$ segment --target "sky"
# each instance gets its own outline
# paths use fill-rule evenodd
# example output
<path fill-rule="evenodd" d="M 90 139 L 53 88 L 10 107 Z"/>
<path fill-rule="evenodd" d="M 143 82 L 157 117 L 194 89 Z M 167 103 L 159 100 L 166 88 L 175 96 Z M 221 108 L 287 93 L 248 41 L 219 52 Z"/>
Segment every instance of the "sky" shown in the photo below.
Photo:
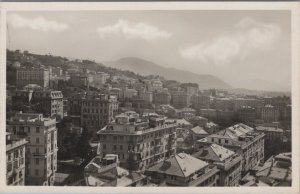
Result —
<path fill-rule="evenodd" d="M 172 11 L 45 11 L 41 12 L 35 11 L 7 12 L 7 48 L 13 49 L 27 50 L 34 53 L 41 54 L 49 54 L 82 59 L 89 59 L 101 62 L 115 60 L 125 57 L 137 57 L 148 60 L 163 66 L 186 70 L 200 74 L 211 74 L 234 86 L 238 87 L 244 84 L 255 83 L 261 83 L 257 80 L 279 85 L 289 90 L 291 82 L 291 16 L 289 11 L 282 10 L 258 11 L 235 11 L 229 10 L 225 11 L 195 10 L 183 11 L 176 10 Z"/>

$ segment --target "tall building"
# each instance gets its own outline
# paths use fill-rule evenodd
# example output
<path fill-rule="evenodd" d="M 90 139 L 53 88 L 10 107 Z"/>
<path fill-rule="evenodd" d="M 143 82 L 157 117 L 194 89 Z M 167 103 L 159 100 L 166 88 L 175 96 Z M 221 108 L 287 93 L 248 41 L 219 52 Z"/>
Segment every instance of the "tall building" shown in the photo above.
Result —
<path fill-rule="evenodd" d="M 211 96 L 201 95 L 192 95 L 191 97 L 191 101 L 192 107 L 198 110 L 201 109 L 206 109 L 210 108 L 210 105 L 212 101 L 212 97 Z"/>
<path fill-rule="evenodd" d="M 98 132 L 101 154 L 103 156 L 107 154 L 114 154 L 119 155 L 120 165 L 126 168 L 137 170 L 142 170 L 176 153 L 176 123 L 167 123 L 163 117 L 151 117 L 138 118 L 136 114 L 131 113 L 127 114 L 123 113 L 116 116 L 115 121 L 108 124 L 108 125 Z"/>
<path fill-rule="evenodd" d="M 170 93 L 166 91 L 161 91 L 163 92 L 154 92 L 153 95 L 153 103 L 157 105 L 166 104 L 170 104 L 171 97 Z"/>
<path fill-rule="evenodd" d="M 159 185 L 160 186 L 217 186 L 218 173 L 219 171 L 217 167 L 209 165 L 208 163 L 194 157 L 190 155 L 184 153 L 180 153 L 173 156 L 166 160 L 160 162 L 154 166 L 146 170 L 146 175 L 150 175 L 150 181 Z"/>
<path fill-rule="evenodd" d="M 43 90 L 41 91 L 34 91 L 33 96 L 32 103 L 34 107 L 34 110 L 38 112 L 38 113 L 42 113 L 45 117 L 50 117 L 55 116 L 59 119 L 61 119 L 64 117 L 63 104 L 63 95 L 61 91 Z"/>
<path fill-rule="evenodd" d="M 118 102 L 109 98 L 109 96 L 105 94 L 98 94 L 100 95 L 95 95 L 89 96 L 87 95 L 81 99 L 81 126 L 87 127 L 90 131 L 95 132 L 95 130 L 100 130 L 98 129 L 102 128 L 113 120 L 114 103 L 118 103 Z"/>
<path fill-rule="evenodd" d="M 280 114 L 279 115 L 279 110 L 275 107 L 271 105 L 267 105 L 263 107 L 261 113 L 261 118 L 264 122 L 269 123 L 278 121 Z"/>
<path fill-rule="evenodd" d="M 209 163 L 209 164 L 213 164 L 216 165 L 219 170 L 219 175 L 218 186 L 238 186 L 239 184 L 239 180 L 241 179 L 242 161 L 242 157 L 234 152 L 219 145 L 215 144 L 212 144 L 209 146 L 201 149 L 193 155 L 195 157 Z"/>
<path fill-rule="evenodd" d="M 25 185 L 25 160 L 26 144 L 28 143 L 25 138 L 20 138 L 16 136 L 12 136 L 10 133 L 6 133 L 6 184 L 9 185 Z"/>
<path fill-rule="evenodd" d="M 177 91 L 172 93 L 172 105 L 176 108 L 180 108 L 189 107 L 190 103 L 190 97 L 186 92 L 182 91 Z"/>
<path fill-rule="evenodd" d="M 46 88 L 49 87 L 50 79 L 51 75 L 51 71 L 47 69 L 43 68 L 18 68 L 16 72 L 16 84 L 18 88 L 21 88 L 29 84 L 37 84 L 42 87 Z"/>
<path fill-rule="evenodd" d="M 262 133 L 256 131 L 252 128 L 246 125 L 240 123 L 229 127 L 214 134 L 212 134 L 204 138 L 197 141 L 196 147 L 201 148 L 206 147 L 212 144 L 218 144 L 239 154 L 243 157 L 242 164 L 242 172 L 244 173 L 250 170 L 255 168 L 258 164 L 264 160 L 264 139 L 265 135 Z"/>
<path fill-rule="evenodd" d="M 142 91 L 144 92 L 140 92 L 139 95 L 141 99 L 149 103 L 152 103 L 153 99 L 153 93 L 152 92 Z"/>
<path fill-rule="evenodd" d="M 255 108 L 249 107 L 251 106 L 242 106 L 238 111 L 238 118 L 243 122 L 254 122 L 256 119 L 256 112 Z"/>
<path fill-rule="evenodd" d="M 18 113 L 7 121 L 7 130 L 14 135 L 17 135 L 21 137 L 25 137 L 29 143 L 27 145 L 26 156 L 25 185 L 53 185 L 54 181 L 55 173 L 57 169 L 57 153 L 58 149 L 57 144 L 57 138 L 56 119 L 48 118 L 44 118 L 42 114 L 30 113 Z"/>

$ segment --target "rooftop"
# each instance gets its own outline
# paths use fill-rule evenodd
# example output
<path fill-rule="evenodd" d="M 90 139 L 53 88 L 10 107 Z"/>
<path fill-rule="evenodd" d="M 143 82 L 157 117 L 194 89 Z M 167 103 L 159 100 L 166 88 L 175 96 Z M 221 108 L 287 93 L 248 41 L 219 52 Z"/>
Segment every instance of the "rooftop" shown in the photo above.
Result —
<path fill-rule="evenodd" d="M 215 144 L 211 144 L 210 146 L 200 149 L 199 151 L 194 154 L 193 155 L 193 156 L 204 160 L 208 160 L 221 162 L 230 157 L 234 155 L 236 153 L 232 151 L 228 149 L 227 149 L 222 146 Z"/>
<path fill-rule="evenodd" d="M 182 177 L 187 177 L 192 174 L 202 169 L 208 165 L 209 164 L 205 162 L 190 155 L 183 153 L 179 153 L 166 160 L 161 162 L 154 166 L 148 169 L 148 171 L 154 171 L 159 172 L 165 174 L 177 176 Z"/>
<path fill-rule="evenodd" d="M 200 134 L 207 135 L 208 134 L 202 127 L 198 126 L 197 126 L 193 128 L 192 127 L 191 131 L 196 134 Z"/>

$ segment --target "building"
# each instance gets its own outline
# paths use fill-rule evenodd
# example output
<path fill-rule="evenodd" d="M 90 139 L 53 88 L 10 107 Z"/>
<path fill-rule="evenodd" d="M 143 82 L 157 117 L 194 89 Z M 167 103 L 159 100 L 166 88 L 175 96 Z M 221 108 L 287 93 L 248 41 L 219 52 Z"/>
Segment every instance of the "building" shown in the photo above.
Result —
<path fill-rule="evenodd" d="M 12 136 L 10 133 L 6 133 L 6 184 L 9 185 L 25 185 L 25 160 L 26 144 L 28 143 L 25 138 L 20 138 L 16 136 Z"/>
<path fill-rule="evenodd" d="M 102 158 L 99 156 L 97 156 L 90 161 L 84 169 L 84 176 L 85 182 L 87 186 L 113 186 L 118 187 L 141 186 L 145 184 L 146 177 L 138 172 L 131 172 L 119 166 L 118 156 L 113 154 L 107 154 Z"/>
<path fill-rule="evenodd" d="M 206 109 L 210 108 L 210 106 L 212 102 L 212 98 L 211 96 L 201 95 L 192 95 L 191 97 L 191 101 L 192 107 L 198 110 L 201 109 Z"/>
<path fill-rule="evenodd" d="M 54 179 L 57 168 L 57 153 L 58 149 L 57 144 L 57 139 L 56 118 L 44 118 L 42 114 L 30 113 L 18 113 L 7 121 L 7 129 L 11 134 L 26 138 L 29 143 L 27 145 L 26 156 L 25 185 L 43 185 L 45 186 L 54 184 Z"/>
<path fill-rule="evenodd" d="M 157 92 L 161 91 L 163 90 L 163 86 L 162 82 L 158 79 L 154 79 L 152 80 L 151 81 L 149 85 L 148 83 L 148 91 Z"/>
<path fill-rule="evenodd" d="M 125 99 L 128 98 L 130 99 L 138 95 L 138 92 L 134 89 L 126 89 L 123 91 L 123 95 Z"/>
<path fill-rule="evenodd" d="M 218 173 L 219 171 L 216 166 L 211 166 L 207 163 L 190 155 L 184 153 L 180 153 L 173 156 L 166 160 L 160 162 L 154 166 L 146 170 L 145 174 L 151 177 L 150 178 L 151 182 L 158 184 L 160 186 L 217 186 Z"/>
<path fill-rule="evenodd" d="M 192 118 L 188 121 L 195 126 L 206 127 L 208 122 L 208 119 L 200 116 L 196 116 Z"/>
<path fill-rule="evenodd" d="M 191 108 L 185 107 L 186 108 L 177 109 L 173 110 L 175 111 L 174 114 L 175 112 L 174 117 L 176 118 L 180 118 L 178 119 L 185 118 L 183 119 L 189 120 L 195 117 L 196 113 L 196 110 L 195 110 Z"/>
<path fill-rule="evenodd" d="M 194 141 L 204 138 L 209 135 L 209 133 L 205 131 L 202 127 L 198 126 L 197 126 L 195 127 L 194 127 L 190 130 L 191 132 L 192 137 L 193 141 Z"/>
<path fill-rule="evenodd" d="M 265 123 L 269 123 L 278 121 L 280 114 L 279 115 L 279 110 L 275 107 L 271 105 L 265 105 L 262 109 L 261 114 L 261 118 Z"/>
<path fill-rule="evenodd" d="M 241 106 L 239 110 L 238 108 L 238 118 L 241 120 L 239 121 L 246 122 L 254 122 L 256 119 L 256 112 L 255 108 L 253 108 L 249 106 L 242 106 L 242 108 Z"/>
<path fill-rule="evenodd" d="M 55 77 L 53 76 L 58 77 L 59 77 L 63 75 L 63 71 L 61 67 L 51 67 L 52 71 L 52 76 Z"/>
<path fill-rule="evenodd" d="M 292 154 L 290 153 L 281 153 L 277 155 L 270 157 L 263 165 L 258 167 L 258 168 L 255 172 L 251 174 L 247 174 L 241 181 L 241 185 L 244 186 L 262 186 L 260 185 L 267 186 L 288 187 L 292 186 Z"/>
<path fill-rule="evenodd" d="M 244 124 L 241 123 L 234 125 L 218 132 L 210 135 L 205 138 L 198 140 L 195 146 L 199 148 L 207 147 L 207 145 L 216 144 L 220 145 L 235 152 L 239 154 L 243 157 L 242 164 L 242 172 L 244 173 L 258 166 L 264 159 L 264 134 L 256 131 L 252 128 Z"/>
<path fill-rule="evenodd" d="M 217 110 L 228 111 L 232 111 L 233 109 L 233 103 L 232 99 L 228 98 L 216 98 L 214 101 L 216 111 Z"/>
<path fill-rule="evenodd" d="M 172 93 L 172 105 L 176 108 L 180 108 L 189 107 L 190 105 L 190 96 L 184 91 L 176 91 Z"/>
<path fill-rule="evenodd" d="M 80 74 L 71 74 L 69 81 L 70 84 L 75 87 L 82 87 L 86 88 L 89 87 L 91 82 L 92 82 L 92 78 L 91 75 L 84 74 L 78 73 Z"/>
<path fill-rule="evenodd" d="M 119 156 L 120 166 L 130 169 L 139 170 L 143 170 L 168 157 L 176 153 L 176 131 L 177 123 L 167 123 L 163 117 L 156 116 L 151 116 L 142 118 L 138 118 L 132 113 L 127 114 L 123 113 L 116 116 L 114 121 L 108 124 L 108 125 L 98 132 L 101 154 L 103 156 L 107 154 L 116 154 Z"/>
<path fill-rule="evenodd" d="M 30 84 L 37 84 L 42 87 L 47 88 L 49 87 L 50 79 L 51 75 L 51 71 L 47 69 L 43 68 L 18 68 L 16 71 L 16 82 L 17 88 L 22 88 L 27 85 Z"/>
<path fill-rule="evenodd" d="M 234 99 L 233 100 L 233 109 L 234 111 L 238 111 L 240 109 L 245 106 L 248 107 L 248 106 L 254 108 L 256 111 L 257 116 L 260 116 L 261 109 L 262 109 L 264 105 L 264 101 L 262 99 L 248 98 L 236 98 Z"/>
<path fill-rule="evenodd" d="M 259 126 L 255 128 L 257 129 L 256 130 L 265 134 L 266 135 L 265 138 L 266 141 L 278 141 L 282 142 L 283 140 L 284 134 L 284 130 L 280 128 L 276 127 L 269 127 Z"/>
<path fill-rule="evenodd" d="M 90 76 L 92 77 L 90 86 L 92 86 L 98 88 L 102 88 L 108 79 L 109 79 L 110 75 L 106 73 L 102 72 L 98 72 Z"/>
<path fill-rule="evenodd" d="M 151 103 L 153 102 L 153 93 L 151 92 L 144 91 L 139 93 L 139 97 L 146 102 Z"/>
<path fill-rule="evenodd" d="M 45 117 L 49 117 L 56 116 L 59 120 L 63 118 L 64 117 L 64 113 L 63 106 L 64 108 L 63 101 L 63 95 L 61 91 L 43 90 L 41 91 L 34 91 L 32 97 L 32 103 L 33 109 L 39 113 L 42 113 Z"/>
<path fill-rule="evenodd" d="M 170 104 L 171 97 L 170 93 L 166 91 L 161 91 L 163 92 L 154 92 L 153 95 L 153 103 L 157 105 L 166 104 Z"/>
<path fill-rule="evenodd" d="M 112 99 L 110 99 L 108 95 L 104 94 L 96 94 L 91 96 L 87 95 L 81 99 L 81 108 L 80 106 L 81 113 L 81 126 L 87 127 L 89 131 L 95 132 L 111 122 L 113 119 L 113 113 L 116 101 Z"/>
<path fill-rule="evenodd" d="M 238 186 L 241 178 L 242 162 L 242 157 L 234 152 L 219 145 L 215 144 L 212 144 L 209 146 L 201 149 L 193 155 L 193 156 L 210 164 L 216 165 L 219 170 L 219 175 L 218 186 Z"/>

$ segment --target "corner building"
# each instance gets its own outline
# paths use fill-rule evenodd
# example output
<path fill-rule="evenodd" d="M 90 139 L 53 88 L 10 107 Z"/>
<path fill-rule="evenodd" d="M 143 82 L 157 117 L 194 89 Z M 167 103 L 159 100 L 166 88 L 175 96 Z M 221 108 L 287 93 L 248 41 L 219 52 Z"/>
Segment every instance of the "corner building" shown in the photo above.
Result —
<path fill-rule="evenodd" d="M 41 185 L 46 186 L 53 185 L 54 181 L 55 173 L 57 169 L 57 138 L 56 119 L 48 118 L 44 118 L 42 114 L 26 113 L 17 113 L 16 115 L 7 121 L 7 130 L 11 133 L 18 136 L 26 138 L 29 143 L 27 144 L 26 157 L 26 178 L 25 185 Z"/>
<path fill-rule="evenodd" d="M 159 117 L 138 118 L 128 114 L 122 113 L 123 114 L 117 115 L 115 121 L 109 124 L 98 132 L 100 143 L 101 156 L 105 156 L 107 154 L 115 154 L 119 156 L 120 166 L 134 170 L 143 170 L 167 158 L 176 153 L 176 123 L 166 123 L 163 117 Z"/>

